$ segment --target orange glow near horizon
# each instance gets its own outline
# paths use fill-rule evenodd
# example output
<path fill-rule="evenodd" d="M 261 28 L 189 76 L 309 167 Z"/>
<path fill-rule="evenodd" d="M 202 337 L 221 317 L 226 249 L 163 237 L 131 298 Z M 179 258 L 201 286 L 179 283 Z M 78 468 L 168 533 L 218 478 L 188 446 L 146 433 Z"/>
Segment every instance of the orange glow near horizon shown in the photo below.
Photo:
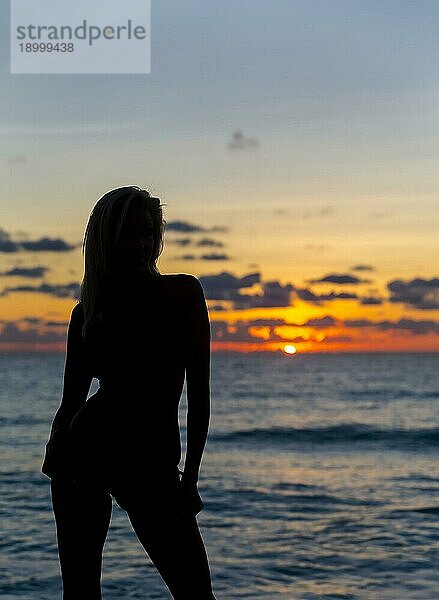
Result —
<path fill-rule="evenodd" d="M 273 352 L 287 355 L 297 354 L 347 352 L 439 352 L 439 334 L 434 330 L 427 333 L 411 331 L 404 323 L 398 327 L 400 320 L 431 323 L 436 322 L 437 316 L 434 310 L 421 311 L 395 304 L 376 306 L 360 306 L 354 301 L 335 301 L 319 306 L 311 305 L 296 299 L 292 305 L 287 307 L 250 309 L 238 311 L 215 311 L 214 306 L 209 306 L 212 331 L 211 351 L 258 352 Z M 10 353 L 37 352 L 65 353 L 67 325 L 75 301 L 70 298 L 56 298 L 41 294 L 23 292 L 7 294 L 0 299 L 0 313 L 2 317 L 0 332 L 5 334 L 0 341 L 0 352 Z M 373 326 L 361 326 L 361 320 L 368 321 Z M 329 323 L 319 322 L 326 317 L 333 319 Z M 294 347 L 295 352 L 287 351 L 288 346 Z M 352 323 L 358 319 L 358 325 Z"/>

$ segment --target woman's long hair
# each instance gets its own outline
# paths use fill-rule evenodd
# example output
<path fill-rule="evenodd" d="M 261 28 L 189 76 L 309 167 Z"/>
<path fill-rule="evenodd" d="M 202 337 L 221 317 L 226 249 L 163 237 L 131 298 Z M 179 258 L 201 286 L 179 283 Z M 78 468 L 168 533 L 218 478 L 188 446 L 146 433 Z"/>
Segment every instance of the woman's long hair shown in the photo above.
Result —
<path fill-rule="evenodd" d="M 97 202 L 90 213 L 83 240 L 82 251 L 84 258 L 84 274 L 80 288 L 80 300 L 83 308 L 84 320 L 82 331 L 82 338 L 85 342 L 88 325 L 102 308 L 111 284 L 113 273 L 113 257 L 118 240 L 129 209 L 139 204 L 150 212 L 153 222 L 153 229 L 154 247 L 151 255 L 148 260 L 148 269 L 150 274 L 158 277 L 162 276 L 157 267 L 157 261 L 163 249 L 163 241 L 166 222 L 163 218 L 162 209 L 159 198 L 153 197 L 145 190 L 137 186 L 124 186 L 107 191 Z"/>

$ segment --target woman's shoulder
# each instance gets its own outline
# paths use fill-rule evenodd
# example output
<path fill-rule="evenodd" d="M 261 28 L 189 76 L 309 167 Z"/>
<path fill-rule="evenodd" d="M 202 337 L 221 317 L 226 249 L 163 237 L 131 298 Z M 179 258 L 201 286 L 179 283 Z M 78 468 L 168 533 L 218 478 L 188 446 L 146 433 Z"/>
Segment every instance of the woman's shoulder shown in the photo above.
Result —
<path fill-rule="evenodd" d="M 82 318 L 84 314 L 83 311 L 83 306 L 81 301 L 78 302 L 78 303 L 73 306 L 71 313 L 71 318 Z"/>
<path fill-rule="evenodd" d="M 176 291 L 183 293 L 187 293 L 193 290 L 198 287 L 201 287 L 201 283 L 195 275 L 184 273 L 175 273 L 171 274 L 166 274 L 162 275 L 169 283 L 172 288 Z"/>

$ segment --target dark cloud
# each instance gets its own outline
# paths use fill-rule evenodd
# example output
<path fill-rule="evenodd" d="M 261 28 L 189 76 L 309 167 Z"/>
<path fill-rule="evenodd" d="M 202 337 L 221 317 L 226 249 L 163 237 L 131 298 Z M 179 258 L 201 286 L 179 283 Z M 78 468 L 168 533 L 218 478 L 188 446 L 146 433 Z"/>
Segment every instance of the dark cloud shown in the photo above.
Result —
<path fill-rule="evenodd" d="M 307 288 L 294 288 L 297 295 L 301 300 L 306 302 L 315 303 L 319 305 L 323 302 L 336 300 L 341 299 L 354 299 L 358 296 L 354 293 L 343 292 L 337 293 L 331 291 L 330 293 L 326 294 L 316 294 Z"/>
<path fill-rule="evenodd" d="M 58 298 L 62 298 L 66 297 L 70 298 L 79 299 L 80 285 L 81 284 L 74 282 L 67 284 L 62 284 L 54 285 L 43 283 L 38 286 L 26 286 L 6 287 L 0 294 L 0 296 L 5 296 L 12 292 L 27 292 L 47 294 Z"/>
<path fill-rule="evenodd" d="M 5 276 L 15 276 L 27 278 L 38 278 L 44 276 L 47 271 L 49 271 L 49 268 L 41 266 L 37 266 L 35 267 L 28 267 L 30 268 L 22 267 L 16 267 L 7 271 L 0 273 L 0 275 Z"/>
<path fill-rule="evenodd" d="M 72 245 L 59 238 L 54 239 L 46 237 L 33 241 L 27 240 L 23 240 L 16 241 L 12 240 L 10 234 L 0 227 L 0 252 L 5 253 L 14 253 L 22 251 L 27 251 L 38 252 L 42 251 L 61 252 L 70 251 L 79 246 L 81 246 L 81 244 Z"/>
<path fill-rule="evenodd" d="M 364 297 L 360 298 L 360 304 L 365 305 L 380 305 L 384 302 L 383 301 L 382 299 L 376 297 L 368 296 L 369 297 Z"/>
<path fill-rule="evenodd" d="M 201 261 L 202 260 L 210 260 L 208 261 L 215 260 L 230 260 L 230 258 L 228 255 L 224 254 L 211 253 L 209 254 L 204 254 L 200 256 Z"/>
<path fill-rule="evenodd" d="M 324 344 L 336 342 L 344 342 L 348 343 L 353 341 L 353 338 L 349 336 L 339 335 L 341 336 L 328 336 L 319 341 L 319 344 L 323 343 Z"/>
<path fill-rule="evenodd" d="M 318 279 L 313 279 L 307 280 L 311 283 L 317 283 L 326 282 L 338 284 L 342 285 L 346 284 L 350 284 L 354 285 L 362 283 L 370 283 L 372 280 L 363 279 L 363 280 L 355 276 L 348 274 L 336 274 L 332 273 Z"/>
<path fill-rule="evenodd" d="M 23 343 L 27 345 L 38 344 L 43 344 L 65 342 L 66 336 L 66 330 L 58 332 L 54 331 L 42 331 L 33 327 L 25 329 L 21 329 L 14 322 L 7 322 L 0 334 L 0 344 L 12 344 Z"/>
<path fill-rule="evenodd" d="M 380 321 L 372 321 L 367 319 L 351 320 L 344 320 L 344 327 L 352 327 L 356 328 L 361 327 L 372 327 L 387 331 L 390 330 L 406 330 L 411 332 L 412 334 L 419 335 L 430 333 L 439 333 L 439 322 L 431 320 L 418 320 L 402 318 L 394 322 L 386 320 Z"/>
<path fill-rule="evenodd" d="M 323 329 L 335 326 L 336 320 L 328 314 L 322 318 L 310 319 L 306 322 L 302 324 L 296 323 L 289 323 L 282 319 L 256 319 L 245 321 L 239 320 L 233 323 L 228 323 L 225 321 L 211 321 L 212 338 L 214 341 L 253 342 L 267 343 L 272 342 L 287 342 L 294 343 L 307 342 L 310 340 L 302 336 L 297 336 L 293 338 L 289 336 L 285 337 L 275 333 L 274 329 L 281 326 L 304 327 L 311 327 L 319 329 Z M 263 339 L 249 331 L 253 328 L 265 328 Z M 352 339 L 345 336 L 349 341 Z M 337 341 L 335 336 L 332 340 Z"/>
<path fill-rule="evenodd" d="M 178 239 L 171 239 L 167 240 L 167 243 L 174 244 L 181 246 L 186 246 L 190 244 L 192 240 L 190 239 L 192 238 L 180 238 Z"/>
<path fill-rule="evenodd" d="M 69 323 L 68 321 L 46 321 L 45 323 L 44 321 L 44 326 L 47 327 L 52 328 L 52 327 L 56 328 L 60 327 L 63 328 L 67 328 Z"/>
<path fill-rule="evenodd" d="M 255 149 L 259 147 L 259 143 L 255 138 L 244 135 L 241 130 L 237 130 L 232 134 L 232 139 L 228 142 L 228 146 L 230 150 L 251 150 Z"/>
<path fill-rule="evenodd" d="M 7 231 L 0 227 L 0 252 L 9 253 L 17 252 L 19 249 L 18 243 L 13 241 L 10 236 L 10 235 Z"/>
<path fill-rule="evenodd" d="M 178 260 L 195 260 L 218 261 L 227 261 L 232 259 L 229 256 L 223 253 L 211 253 L 209 254 L 203 254 L 199 256 L 195 256 L 194 254 L 186 254 L 179 256 L 181 257 L 176 256 L 175 259 Z"/>
<path fill-rule="evenodd" d="M 284 319 L 262 318 L 258 318 L 260 319 L 254 319 L 247 321 L 248 326 L 261 327 L 275 327 L 285 325 L 286 323 Z"/>
<path fill-rule="evenodd" d="M 199 225 L 195 225 L 186 221 L 171 221 L 166 223 L 166 231 L 174 231 L 186 233 L 195 233 L 208 231 L 209 230 Z"/>
<path fill-rule="evenodd" d="M 210 228 L 205 227 L 184 221 L 169 221 L 166 226 L 166 231 L 174 231 L 182 233 L 190 233 L 213 232 L 224 232 L 228 231 L 228 228 L 223 226 L 214 226 Z"/>
<path fill-rule="evenodd" d="M 41 239 L 33 241 L 20 241 L 20 247 L 27 251 L 40 252 L 48 251 L 55 252 L 63 252 L 72 250 L 77 247 L 82 245 L 81 244 L 71 245 L 67 243 L 63 240 L 59 238 L 53 239 L 46 237 L 41 238 Z"/>
<path fill-rule="evenodd" d="M 397 280 L 390 281 L 387 285 L 391 295 L 389 301 L 395 303 L 403 303 L 411 307 L 424 310 L 431 309 L 439 309 L 439 278 L 433 278 L 429 280 L 420 278 L 407 281 Z"/>
<path fill-rule="evenodd" d="M 224 245 L 222 242 L 218 241 L 208 238 L 202 238 L 195 244 L 198 246 L 202 246 L 219 247 L 223 247 Z"/>
<path fill-rule="evenodd" d="M 316 318 L 308 319 L 302 326 L 306 327 L 323 328 L 332 327 L 336 324 L 336 320 L 330 315 L 325 315 L 327 316 Z"/>
<path fill-rule="evenodd" d="M 225 271 L 218 274 L 199 276 L 198 278 L 204 289 L 207 298 L 214 300 L 231 300 L 237 293 L 239 289 L 251 287 L 255 284 L 260 282 L 260 272 L 253 273 L 240 278 L 235 276 L 228 272 Z"/>
<path fill-rule="evenodd" d="M 362 264 L 358 264 L 351 267 L 351 270 L 358 271 L 375 271 L 375 267 L 374 267 L 371 265 Z"/>
<path fill-rule="evenodd" d="M 368 319 L 356 319 L 354 320 L 344 320 L 344 326 L 349 327 L 361 327 L 376 326 L 380 323 L 371 321 Z"/>
<path fill-rule="evenodd" d="M 40 325 L 46 327 L 62 327 L 66 328 L 70 322 L 66 321 L 45 321 L 37 317 L 24 317 L 18 321 L 22 323 L 28 323 L 31 325 Z"/>
<path fill-rule="evenodd" d="M 211 305 L 210 308 L 211 311 L 226 311 L 227 309 L 227 308 L 221 305 Z"/>
<path fill-rule="evenodd" d="M 249 332 L 249 329 L 254 326 L 250 322 L 246 322 L 238 320 L 232 324 L 230 324 L 225 321 L 214 321 L 211 323 L 212 339 L 216 341 L 225 342 L 225 341 L 259 343 L 264 343 L 276 341 L 285 341 L 285 339 L 274 332 L 270 326 L 269 337 L 262 338 Z"/>
<path fill-rule="evenodd" d="M 261 282 L 262 290 L 262 294 L 251 295 L 245 294 L 235 294 L 232 299 L 234 304 L 234 309 L 268 308 L 292 306 L 291 297 L 294 287 L 290 284 L 283 285 L 277 281 Z"/>

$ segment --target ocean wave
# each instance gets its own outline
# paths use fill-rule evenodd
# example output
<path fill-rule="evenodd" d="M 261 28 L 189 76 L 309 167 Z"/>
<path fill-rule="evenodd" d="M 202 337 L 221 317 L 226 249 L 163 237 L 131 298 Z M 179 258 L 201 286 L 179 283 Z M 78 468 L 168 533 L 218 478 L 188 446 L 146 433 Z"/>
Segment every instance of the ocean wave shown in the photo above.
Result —
<path fill-rule="evenodd" d="M 45 421 L 29 415 L 16 415 L 12 417 L 0 417 L 0 426 L 23 425 L 35 425 L 44 423 Z"/>
<path fill-rule="evenodd" d="M 340 445 L 360 443 L 373 445 L 377 444 L 400 449 L 419 447 L 439 447 L 439 428 L 419 428 L 415 429 L 381 428 L 364 424 L 348 423 L 338 425 L 303 428 L 299 428 L 276 426 L 269 428 L 257 428 L 226 433 L 211 433 L 210 438 L 216 441 L 232 443 L 245 443 L 285 445 Z"/>

